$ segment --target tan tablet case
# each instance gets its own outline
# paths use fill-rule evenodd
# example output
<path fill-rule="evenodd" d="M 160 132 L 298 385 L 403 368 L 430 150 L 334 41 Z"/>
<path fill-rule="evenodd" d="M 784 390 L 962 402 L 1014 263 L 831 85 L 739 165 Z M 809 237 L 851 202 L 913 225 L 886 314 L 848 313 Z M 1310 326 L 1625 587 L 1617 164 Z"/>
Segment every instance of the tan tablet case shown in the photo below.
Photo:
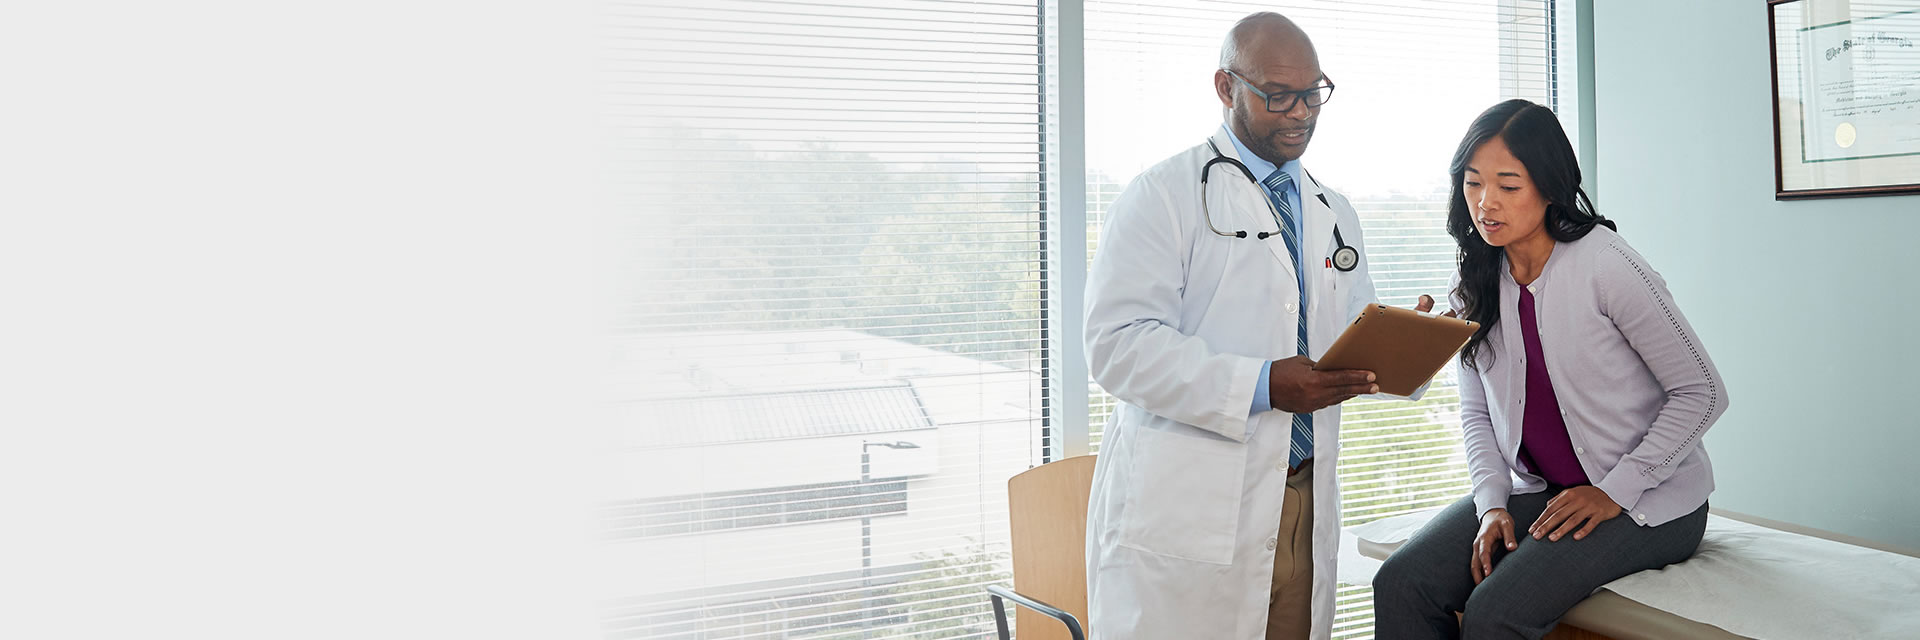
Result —
<path fill-rule="evenodd" d="M 1433 377 L 1467 341 L 1478 328 L 1478 323 L 1374 303 L 1363 310 L 1315 365 L 1317 370 L 1360 369 L 1375 372 L 1377 384 L 1382 392 L 1407 397 Z"/>

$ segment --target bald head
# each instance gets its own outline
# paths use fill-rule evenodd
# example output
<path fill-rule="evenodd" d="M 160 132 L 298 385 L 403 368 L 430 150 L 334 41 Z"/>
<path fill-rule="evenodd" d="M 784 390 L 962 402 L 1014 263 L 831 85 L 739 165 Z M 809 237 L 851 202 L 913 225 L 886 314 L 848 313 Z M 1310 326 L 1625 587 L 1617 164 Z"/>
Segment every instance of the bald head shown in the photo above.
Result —
<path fill-rule="evenodd" d="M 1289 19 L 1277 13 L 1263 12 L 1247 16 L 1234 25 L 1222 47 L 1219 70 L 1214 71 L 1214 89 L 1227 114 L 1228 124 L 1237 139 L 1256 155 L 1277 165 L 1299 158 L 1304 153 L 1316 125 L 1320 102 L 1300 98 L 1319 89 L 1324 78 L 1313 44 L 1303 30 Z"/>
<path fill-rule="evenodd" d="M 1317 55 L 1307 34 L 1291 20 L 1280 14 L 1272 12 L 1259 12 L 1244 17 L 1233 26 L 1221 48 L 1219 68 L 1246 72 L 1243 65 L 1260 63 L 1259 58 L 1279 58 L 1305 66 L 1318 67 Z"/>

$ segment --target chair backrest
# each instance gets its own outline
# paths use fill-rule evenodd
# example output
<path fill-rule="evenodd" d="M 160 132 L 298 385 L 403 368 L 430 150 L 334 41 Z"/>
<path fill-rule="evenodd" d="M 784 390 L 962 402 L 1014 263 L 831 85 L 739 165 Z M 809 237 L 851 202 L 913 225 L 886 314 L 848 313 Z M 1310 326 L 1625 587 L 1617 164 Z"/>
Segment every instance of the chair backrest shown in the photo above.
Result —
<path fill-rule="evenodd" d="M 1087 508 L 1096 456 L 1086 455 L 1055 461 L 1015 475 L 1008 482 L 1014 590 L 1071 613 L 1085 626 L 1088 622 L 1085 550 Z M 1069 636 L 1059 623 L 1035 612 L 1020 607 L 1017 619 L 1020 640 L 1066 640 Z"/>

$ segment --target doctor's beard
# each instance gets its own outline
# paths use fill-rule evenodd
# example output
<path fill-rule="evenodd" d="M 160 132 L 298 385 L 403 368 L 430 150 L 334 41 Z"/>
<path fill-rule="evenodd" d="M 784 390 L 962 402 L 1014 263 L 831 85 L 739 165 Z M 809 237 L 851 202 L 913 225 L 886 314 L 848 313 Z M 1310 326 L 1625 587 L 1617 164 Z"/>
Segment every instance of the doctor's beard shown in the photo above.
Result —
<path fill-rule="evenodd" d="M 1306 134 L 1304 143 L 1298 145 L 1298 154 L 1290 156 L 1283 152 L 1283 148 L 1277 140 L 1279 133 L 1287 127 L 1276 127 L 1262 133 L 1253 126 L 1247 104 L 1243 103 L 1232 107 L 1231 112 L 1236 128 L 1235 133 L 1248 148 L 1253 153 L 1277 166 L 1299 158 L 1310 144 L 1317 125 L 1317 118 L 1305 121 Z"/>

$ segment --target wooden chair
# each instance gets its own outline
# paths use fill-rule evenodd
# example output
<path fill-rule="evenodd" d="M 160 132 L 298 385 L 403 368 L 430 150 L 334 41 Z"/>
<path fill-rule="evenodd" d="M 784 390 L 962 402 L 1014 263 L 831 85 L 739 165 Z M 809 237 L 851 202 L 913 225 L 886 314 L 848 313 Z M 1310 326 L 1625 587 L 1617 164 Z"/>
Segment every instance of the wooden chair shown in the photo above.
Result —
<path fill-rule="evenodd" d="M 1013 477 L 1008 481 L 1011 543 L 1014 588 L 1010 590 L 997 585 L 987 587 L 993 604 L 999 639 L 1012 640 L 1002 600 L 1011 600 L 1024 608 L 1016 610 L 1022 640 L 1085 640 L 1088 632 L 1083 625 L 1088 609 L 1085 558 L 1086 516 L 1096 456 L 1087 454 L 1038 466 Z M 1046 622 L 1051 617 L 1057 624 Z"/>

